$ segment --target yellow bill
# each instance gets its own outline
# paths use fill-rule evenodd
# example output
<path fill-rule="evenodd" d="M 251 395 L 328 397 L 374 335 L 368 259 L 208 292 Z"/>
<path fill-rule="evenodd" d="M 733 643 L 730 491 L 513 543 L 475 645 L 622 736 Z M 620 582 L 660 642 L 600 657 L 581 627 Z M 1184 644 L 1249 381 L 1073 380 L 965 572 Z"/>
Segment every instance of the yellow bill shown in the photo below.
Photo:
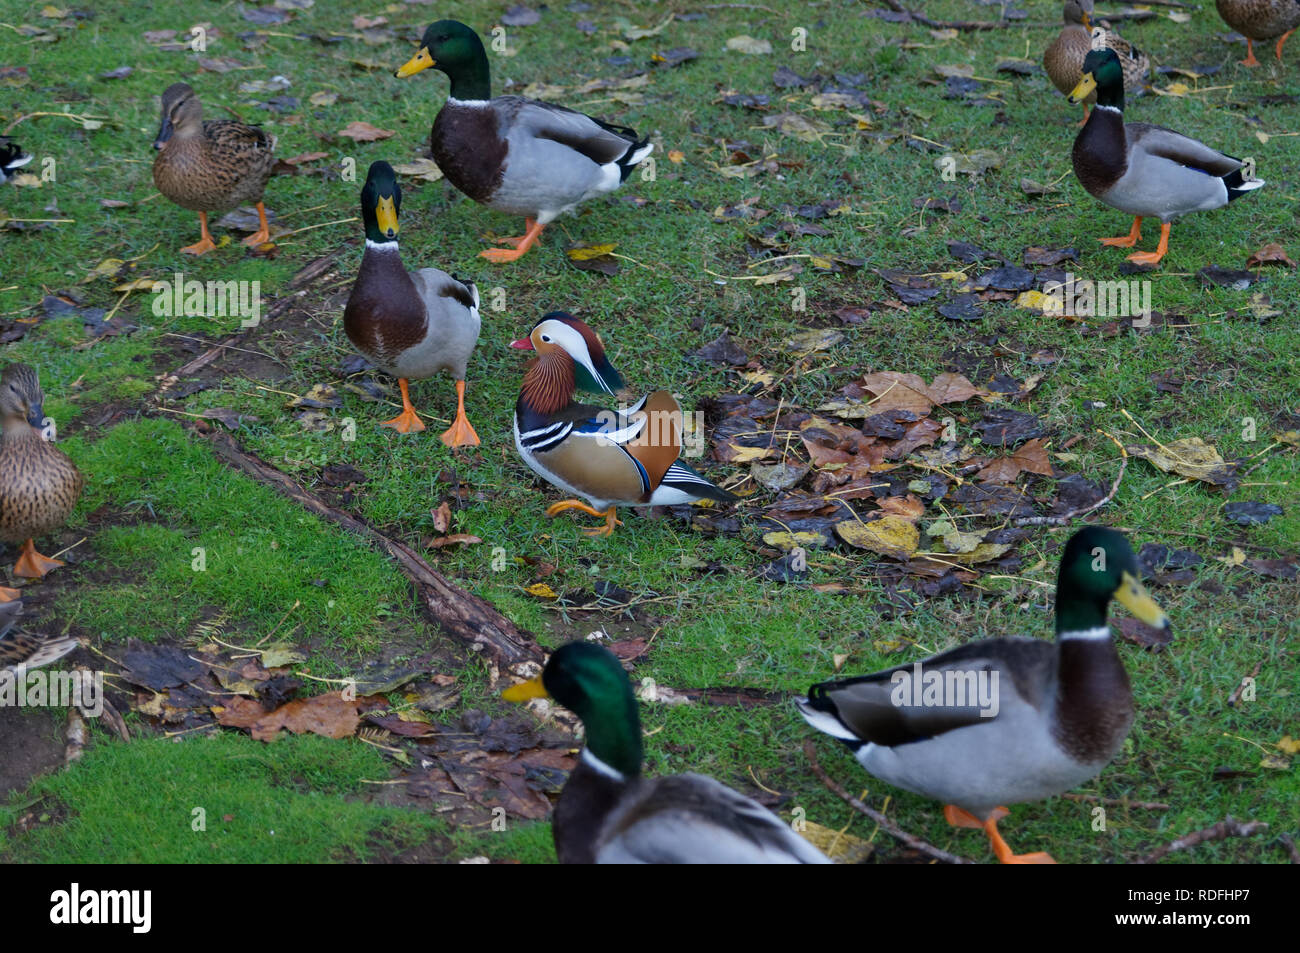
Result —
<path fill-rule="evenodd" d="M 1136 618 L 1154 627 L 1165 629 L 1170 628 L 1170 621 L 1167 615 L 1147 592 L 1138 579 L 1127 571 L 1123 573 L 1120 587 L 1114 597 L 1131 612 Z"/>
<path fill-rule="evenodd" d="M 405 78 L 415 74 L 435 65 L 433 58 L 426 47 L 422 47 L 418 53 L 397 70 L 395 74 L 397 78 Z"/>
<path fill-rule="evenodd" d="M 501 696 L 503 700 L 514 702 L 524 702 L 533 698 L 549 697 L 540 676 L 535 678 L 512 686 L 504 691 Z"/>
<path fill-rule="evenodd" d="M 394 238 L 398 234 L 399 226 L 398 218 L 395 206 L 394 197 L 381 197 L 377 205 L 376 212 L 378 227 L 388 238 Z"/>
<path fill-rule="evenodd" d="M 1077 105 L 1085 100 L 1097 87 L 1097 83 L 1095 78 L 1092 73 L 1085 73 L 1080 81 L 1073 89 L 1069 95 L 1068 99 L 1071 104 Z"/>

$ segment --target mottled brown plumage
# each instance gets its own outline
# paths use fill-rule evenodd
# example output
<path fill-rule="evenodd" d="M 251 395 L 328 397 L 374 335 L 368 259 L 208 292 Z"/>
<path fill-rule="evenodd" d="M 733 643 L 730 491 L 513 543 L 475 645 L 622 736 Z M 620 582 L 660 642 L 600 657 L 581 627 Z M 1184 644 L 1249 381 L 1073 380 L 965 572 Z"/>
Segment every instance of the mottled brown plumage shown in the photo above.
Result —
<path fill-rule="evenodd" d="M 0 487 L 0 540 L 13 544 L 24 543 L 23 551 L 14 569 L 15 575 L 37 579 L 62 562 L 42 556 L 35 551 L 34 538 L 49 533 L 63 525 L 79 498 L 83 485 L 82 475 L 65 454 L 43 439 L 38 428 L 42 419 L 43 394 L 35 370 L 24 364 L 10 364 L 0 375 Z"/>
<path fill-rule="evenodd" d="M 1043 64 L 1048 76 L 1059 91 L 1068 95 L 1081 78 L 1083 60 L 1092 47 L 1092 24 L 1093 0 L 1066 0 L 1063 11 L 1064 28 L 1044 53 Z M 1131 96 L 1139 95 L 1144 89 L 1150 66 L 1149 58 L 1113 31 L 1107 31 L 1105 46 L 1116 51 L 1123 68 L 1125 92 Z M 1084 100 L 1085 118 L 1089 108 L 1097 102 L 1094 94 Z"/>
<path fill-rule="evenodd" d="M 1254 41 L 1266 41 L 1277 38 L 1276 51 L 1278 62 L 1282 63 L 1282 47 L 1286 40 L 1300 25 L 1300 0 L 1216 0 L 1216 8 L 1222 19 L 1232 28 L 1247 38 L 1248 48 L 1247 58 L 1240 63 L 1246 66 L 1256 66 L 1260 65 L 1254 54 L 1253 45 Z"/>
<path fill-rule="evenodd" d="M 27 631 L 19 627 L 17 623 L 23 611 L 23 602 L 16 600 L 0 605 L 0 672 L 12 671 L 20 666 L 30 669 L 49 664 L 76 649 L 80 643 L 75 638 L 44 635 Z"/>
<path fill-rule="evenodd" d="M 202 121 L 202 104 L 189 85 L 177 82 L 163 93 L 161 126 L 154 145 L 159 151 L 153 166 L 153 178 L 158 190 L 173 202 L 200 215 L 202 239 L 181 251 L 199 255 L 215 247 L 207 226 L 207 213 L 225 211 L 246 203 L 256 203 L 261 227 L 244 241 L 252 246 L 270 240 L 262 197 L 276 160 L 273 153 L 277 140 L 258 127 L 230 120 Z"/>

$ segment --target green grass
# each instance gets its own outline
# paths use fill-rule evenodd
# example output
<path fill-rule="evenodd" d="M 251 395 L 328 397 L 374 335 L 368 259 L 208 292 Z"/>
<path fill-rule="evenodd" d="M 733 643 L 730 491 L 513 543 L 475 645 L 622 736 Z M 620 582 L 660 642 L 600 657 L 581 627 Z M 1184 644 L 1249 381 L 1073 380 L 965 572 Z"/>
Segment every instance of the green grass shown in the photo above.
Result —
<path fill-rule="evenodd" d="M 313 736 L 285 738 L 270 746 L 228 733 L 177 744 L 161 739 L 141 739 L 127 745 L 96 745 L 73 769 L 36 782 L 25 797 L 39 800 L 36 810 L 43 819 L 22 837 L 7 840 L 3 832 L 20 812 L 0 806 L 0 853 L 13 862 L 81 863 L 92 857 L 98 862 L 139 864 L 238 863 L 264 862 L 311 863 L 369 859 L 382 851 L 396 852 L 444 832 L 437 819 L 414 812 L 371 805 L 357 799 L 368 787 L 361 781 L 386 775 L 385 761 L 370 747 L 352 740 L 342 744 Z"/>
<path fill-rule="evenodd" d="M 454 405 L 449 379 L 415 383 L 415 404 L 432 419 L 425 435 L 404 438 L 373 426 L 392 411 L 343 388 L 337 362 L 350 353 L 340 309 L 361 254 L 356 181 L 305 175 L 273 179 L 266 200 L 294 230 L 269 262 L 229 245 L 195 262 L 175 252 L 197 238 L 197 220 L 155 195 L 150 174 L 159 92 L 178 78 L 193 83 L 212 118 L 234 111 L 277 135 L 280 156 L 325 150 L 332 170 L 419 155 L 448 83 L 435 71 L 399 81 L 390 72 L 411 54 L 432 7 L 387 9 L 396 40 L 367 46 L 342 11 L 320 3 L 248 51 L 235 36 L 251 28 L 233 7 L 201 11 L 222 31 L 206 55 L 238 58 L 247 68 L 223 74 L 197 70 L 195 54 L 158 52 L 140 34 L 191 22 L 112 1 L 54 43 L 10 42 L 7 65 L 29 67 L 30 86 L 0 90 L 0 115 L 39 110 L 109 116 L 89 132 L 55 116 L 28 120 L 13 129 L 28 151 L 57 160 L 57 183 L 0 192 L 0 207 L 15 217 L 77 220 L 24 234 L 0 230 L 0 255 L 23 264 L 0 281 L 0 314 L 24 314 L 48 291 L 75 289 L 91 306 L 114 307 L 113 280 L 77 283 L 104 258 L 139 259 L 129 277 L 261 280 L 266 307 L 300 266 L 345 244 L 332 278 L 248 345 L 281 361 L 276 380 L 236 375 L 169 408 L 191 413 L 222 406 L 259 417 L 237 436 L 252 451 L 310 484 L 322 465 L 349 463 L 369 475 L 355 502 L 361 516 L 414 546 L 434 532 L 430 510 L 451 493 L 442 473 L 453 468 L 477 496 L 455 514 L 454 531 L 480 535 L 484 544 L 428 555 L 433 563 L 552 645 L 619 619 L 563 612 L 524 593 L 542 561 L 557 567 L 547 584 L 578 600 L 602 579 L 648 600 L 635 611 L 656 640 L 635 674 L 675 687 L 746 685 L 795 693 L 835 672 L 861 673 L 1006 631 L 1049 638 L 1053 549 L 1066 532 L 1045 530 L 1022 545 L 1019 579 L 980 579 L 977 599 L 926 599 L 909 615 L 890 612 L 869 556 L 812 553 L 810 582 L 844 581 L 867 595 L 837 596 L 762 581 L 758 534 L 709 538 L 676 521 L 632 515 L 609 542 L 584 538 L 576 520 L 541 515 L 556 494 L 536 482 L 512 451 L 509 423 L 523 365 L 507 344 L 553 307 L 573 311 L 598 329 L 633 391 L 671 387 L 688 407 L 745 382 L 687 355 L 725 330 L 780 381 L 772 396 L 814 407 L 869 369 L 933 375 L 954 366 L 1045 378 L 1020 408 L 1038 414 L 1079 459 L 1060 466 L 1108 483 L 1117 467 L 1114 446 L 1097 429 L 1146 443 L 1123 409 L 1162 442 L 1200 435 L 1229 459 L 1257 454 L 1297 411 L 1300 284 L 1293 269 L 1268 267 L 1249 291 L 1203 285 L 1194 273 L 1208 263 L 1237 269 L 1267 241 L 1299 254 L 1297 106 L 1261 98 L 1291 91 L 1297 61 L 1246 72 L 1210 4 L 1182 25 L 1161 17 L 1121 28 L 1161 66 L 1221 66 L 1187 97 L 1149 95 L 1130 105 L 1130 118 L 1170 125 L 1235 155 L 1253 155 L 1268 186 L 1223 210 L 1190 217 L 1174 226 L 1170 255 L 1153 275 L 1152 306 L 1182 328 L 1108 337 L 1081 333 L 1081 326 L 990 301 L 980 322 L 946 322 L 931 305 L 875 310 L 836 347 L 800 363 L 783 339 L 810 326 L 840 326 L 834 310 L 889 298 L 875 267 L 934 273 L 961 269 L 946 243 L 968 240 L 1017 262 L 1026 245 L 1079 248 L 1073 272 L 1098 281 L 1121 277 L 1122 252 L 1096 243 L 1129 223 L 1085 194 L 1069 170 L 1077 114 L 1044 78 L 995 72 L 1005 57 L 1038 58 L 1060 24 L 1059 4 L 1035 0 L 1023 26 L 950 38 L 864 16 L 872 5 L 833 0 L 790 12 L 718 8 L 618 49 L 616 17 L 648 26 L 692 5 L 549 7 L 540 26 L 507 30 L 514 56 L 493 58 L 495 91 L 560 83 L 558 101 L 637 128 L 656 142 L 657 175 L 556 223 L 521 263 L 492 267 L 476 257 L 488 233 L 515 234 L 520 223 L 468 202 L 445 183 L 403 182 L 402 251 L 408 267 L 435 265 L 503 291 L 505 310 L 485 309 L 483 334 L 469 370 L 468 414 L 485 443 L 456 457 L 436 439 Z M 1259 768 L 1259 747 L 1300 732 L 1295 716 L 1296 589 L 1213 561 L 1245 542 L 1252 558 L 1291 555 L 1300 532 L 1295 449 L 1262 454 L 1229 498 L 1131 460 L 1118 496 L 1099 516 L 1145 540 L 1196 550 L 1208 560 L 1193 585 L 1155 591 L 1173 619 L 1177 641 L 1158 656 L 1122 645 L 1140 712 L 1124 754 L 1081 793 L 1170 803 L 1169 811 L 1108 810 L 1106 832 L 1093 831 L 1091 805 L 1061 799 L 1018 807 L 1005 825 L 1012 846 L 1084 862 L 1129 859 L 1231 812 L 1295 832 L 1296 772 Z M 225 468 L 172 421 L 129 419 L 106 429 L 80 428 L 65 445 L 89 478 L 77 525 L 102 509 L 90 566 L 112 574 L 59 596 L 59 614 L 113 642 L 183 637 L 195 621 L 227 609 L 244 628 L 266 634 L 297 600 L 295 637 L 313 646 L 313 671 L 351 667 L 380 650 L 390 624 L 440 637 L 416 618 L 403 577 L 373 551 Z M 789 705 L 749 710 L 645 706 L 650 771 L 702 770 L 751 793 L 759 780 L 823 825 L 872 833 L 808 773 L 800 749 L 809 734 Z M 148 295 L 134 294 L 119 312 L 142 330 L 86 347 L 76 319 L 45 321 L 5 351 L 40 366 L 51 412 L 62 425 L 109 401 L 144 406 L 172 334 L 226 336 L 237 320 L 153 316 Z M 746 235 L 783 219 L 778 209 L 842 197 L 848 211 L 816 222 L 830 234 L 792 239 L 784 254 L 862 257 L 867 266 L 830 275 L 805 266 L 795 281 L 767 286 L 722 278 L 776 270 L 749 257 Z M 96 804 L 108 824 L 124 812 L 105 793 L 117 775 L 94 760 L 129 757 L 104 740 L 80 766 L 56 779 L 92 778 L 79 813 L 0 847 L 17 858 L 104 857 L 79 834 Z M 987 856 L 980 837 L 947 830 L 935 805 L 870 779 L 832 743 L 818 741 L 823 764 L 849 787 L 865 786 L 906 828 L 961 854 Z M 860 132 L 847 111 L 815 111 L 809 90 L 774 88 L 771 73 L 783 64 L 801 74 L 866 73 L 873 127 Z M 551 860 L 546 825 L 512 824 L 508 832 L 453 830 L 454 855 Z M 674 69 L 652 68 L 639 100 L 570 92 L 583 81 L 640 71 L 654 51 L 691 45 L 701 58 Z M 323 433 L 303 428 L 283 403 L 320 382 L 339 386 L 345 402 Z M 613 279 L 574 270 L 559 251 L 568 240 L 614 243 L 629 260 Z M 1006 104 L 982 108 L 946 98 L 936 65 L 968 64 Z M 933 164 L 940 155 L 982 148 L 1005 155 L 1002 169 L 945 183 Z M 282 115 L 251 106 L 239 83 L 285 74 L 300 106 Z M 1282 861 L 1283 851 L 1254 840 L 1204 845 L 1173 860 Z M 764 116 L 789 110 L 833 125 L 823 142 L 803 142 L 762 126 Z M 750 180 L 720 176 L 733 140 L 783 164 Z M 1242 530 L 1221 514 L 1229 500 L 1277 502 L 1285 515 Z M 286 747 L 275 745 L 259 760 L 216 764 L 211 771 L 271 778 Z M 461 673 L 462 706 L 499 710 L 478 666 Z M 712 210 L 751 198 L 772 214 L 757 223 L 714 223 Z M 243 859 L 284 860 L 281 842 L 234 832 Z M 358 145 L 333 134 L 355 119 L 395 131 L 390 140 Z M 947 0 L 925 5 L 931 17 L 993 17 L 996 10 Z M 767 114 L 718 103 L 722 88 L 772 97 Z M 739 32 L 773 41 L 772 56 L 746 56 L 723 48 Z M 1230 710 L 1227 695 L 1260 662 L 1257 701 Z M 448 12 L 485 33 L 508 3 Z M 41 4 L 4 2 L 0 22 L 39 23 Z M 951 216 L 915 209 L 915 197 L 959 198 L 964 208 Z M 969 441 L 980 408 L 957 407 L 958 438 Z M 737 484 L 744 471 L 702 460 L 706 473 Z M 1059 186 L 1043 199 L 1024 196 L 1022 177 Z M 788 51 L 791 28 L 808 28 L 808 52 Z M 164 796 L 146 787 L 136 803 L 144 814 Z M 125 80 L 95 78 L 127 62 L 137 67 Z M 1156 390 L 1161 372 L 1182 381 L 1179 394 Z M 1211 780 L 1219 766 L 1254 772 L 1230 781 Z M 194 546 L 207 549 L 207 572 L 190 569 Z M 309 105 L 318 90 L 340 94 L 333 106 Z M 722 576 L 694 572 L 696 561 L 726 566 Z M 792 287 L 806 292 L 807 311 L 792 311 Z M 1243 440 L 1243 417 L 1256 421 L 1257 440 Z M 345 417 L 356 421 L 356 441 L 341 439 Z M 162 835 L 174 854 L 190 834 Z M 294 38 L 338 32 L 338 44 Z M 1252 300 L 1279 314 L 1252 318 Z"/>

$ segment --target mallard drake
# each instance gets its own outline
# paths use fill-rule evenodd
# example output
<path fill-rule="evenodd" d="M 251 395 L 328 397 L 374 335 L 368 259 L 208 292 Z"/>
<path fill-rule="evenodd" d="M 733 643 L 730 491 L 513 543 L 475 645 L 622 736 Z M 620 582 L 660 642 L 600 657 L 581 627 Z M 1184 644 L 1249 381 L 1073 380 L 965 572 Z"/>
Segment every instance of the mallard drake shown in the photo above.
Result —
<path fill-rule="evenodd" d="M 479 295 L 476 286 L 432 267 L 409 273 L 403 266 L 397 238 L 402 194 L 391 165 L 381 160 L 371 165 L 360 198 L 366 237 L 365 252 L 343 316 L 344 329 L 357 350 L 388 374 L 398 378 L 403 404 L 402 414 L 380 425 L 405 433 L 426 429 L 409 399 L 408 379 L 428 379 L 441 370 L 453 374 L 457 392 L 457 412 L 453 424 L 440 438 L 449 446 L 477 445 L 480 441 L 464 412 L 466 366 L 480 333 Z"/>
<path fill-rule="evenodd" d="M 582 718 L 587 743 L 555 806 L 552 827 L 558 861 L 565 864 L 601 863 L 712 864 L 830 863 L 828 858 L 760 804 L 709 777 L 694 773 L 649 779 L 642 778 L 642 738 L 637 700 L 620 662 L 609 650 L 589 642 L 570 642 L 552 653 L 540 676 L 507 689 L 502 698 L 517 703 L 536 697 L 550 697 Z"/>
<path fill-rule="evenodd" d="M 1055 643 L 1023 638 L 1000 638 L 970 643 L 926 659 L 862 677 L 816 684 L 797 704 L 808 724 L 844 742 L 870 774 L 908 791 L 945 802 L 945 818 L 955 826 L 984 828 L 999 860 L 1005 863 L 1052 863 L 1046 852 L 1015 856 L 997 831 L 996 821 L 1009 812 L 1001 804 L 1037 800 L 1064 792 L 1096 776 L 1118 752 L 1135 718 L 1128 676 L 1112 641 L 1107 623 L 1108 604 L 1115 598 L 1146 623 L 1168 629 L 1169 619 L 1141 586 L 1136 558 L 1123 536 L 1107 527 L 1088 527 L 1075 533 L 1066 544 L 1058 572 Z"/>
<path fill-rule="evenodd" d="M 1232 28 L 1247 38 L 1248 56 L 1239 64 L 1249 67 L 1261 66 L 1253 51 L 1253 41 L 1268 41 L 1278 37 L 1275 51 L 1278 61 L 1282 63 L 1282 47 L 1286 40 L 1300 25 L 1300 0 L 1216 0 L 1216 8 L 1222 19 Z"/>
<path fill-rule="evenodd" d="M 516 260 L 538 240 L 544 226 L 588 198 L 614 191 L 651 152 L 654 146 L 630 128 L 607 123 L 564 107 L 515 96 L 491 97 L 489 63 L 481 40 L 471 28 L 455 20 L 439 20 L 426 29 L 419 52 L 395 72 L 402 79 L 432 66 L 449 75 L 449 98 L 436 117 L 430 139 L 432 156 L 449 181 L 473 200 L 501 212 L 526 217 L 525 235 L 498 240 L 514 248 L 484 250 L 480 255 L 496 263 Z"/>
<path fill-rule="evenodd" d="M 26 165 L 32 160 L 33 156 L 25 153 L 10 137 L 0 135 L 0 184 L 4 183 L 20 168 Z"/>
<path fill-rule="evenodd" d="M 1163 225 L 1157 251 L 1130 253 L 1128 260 L 1154 266 L 1167 252 L 1171 222 L 1188 213 L 1215 209 L 1266 184 L 1261 180 L 1243 178 L 1243 161 L 1221 153 L 1196 140 L 1166 128 L 1144 123 L 1125 123 L 1123 117 L 1123 78 L 1119 59 L 1112 49 L 1090 50 L 1084 62 L 1083 77 L 1070 94 L 1070 102 L 1079 103 L 1095 90 L 1098 104 L 1073 143 L 1072 162 L 1075 175 L 1087 191 L 1107 205 L 1136 216 L 1128 236 L 1099 239 L 1103 245 L 1132 248 L 1141 238 L 1140 226 L 1144 217 L 1158 217 Z"/>
<path fill-rule="evenodd" d="M 50 664 L 74 650 L 79 644 L 77 639 L 69 637 L 53 637 L 25 631 L 16 625 L 23 611 L 23 604 L 20 599 L 0 604 L 0 672 L 11 672 L 20 667 L 30 669 Z"/>
<path fill-rule="evenodd" d="M 530 468 L 549 483 L 590 501 L 590 506 L 574 498 L 553 504 L 545 512 L 551 517 L 571 508 L 607 519 L 604 526 L 586 532 L 607 537 L 618 523 L 617 506 L 674 505 L 708 499 L 727 502 L 738 498 L 718 487 L 678 459 L 682 445 L 681 407 L 669 392 L 660 390 L 646 396 L 631 408 L 612 411 L 573 401 L 575 388 L 613 395 L 624 383 L 606 357 L 602 341 L 588 325 L 563 311 L 546 314 L 525 338 L 512 342 L 511 347 L 537 352 L 527 369 L 515 411 L 513 429 L 517 450 Z"/>
<path fill-rule="evenodd" d="M 183 82 L 170 85 L 162 95 L 161 126 L 153 146 L 159 151 L 153 165 L 153 179 L 160 192 L 181 207 L 199 212 L 201 240 L 179 251 L 198 256 L 216 247 L 208 228 L 207 213 L 224 211 L 254 201 L 260 220 L 259 230 L 242 241 L 252 247 L 270 240 L 269 229 L 262 197 L 276 161 L 273 153 L 277 140 L 258 127 L 231 120 L 202 121 L 202 104 L 191 87 Z"/>
<path fill-rule="evenodd" d="M 1093 45 L 1092 32 L 1093 0 L 1066 0 L 1063 11 L 1063 29 L 1044 53 L 1043 65 L 1051 81 L 1061 93 L 1068 95 L 1081 79 L 1083 61 Z M 1137 96 L 1144 88 L 1150 65 L 1149 57 L 1113 31 L 1106 31 L 1105 46 L 1117 52 L 1123 70 L 1125 92 Z M 1084 100 L 1084 121 L 1096 99 L 1093 93 Z"/>
<path fill-rule="evenodd" d="M 35 550 L 34 537 L 53 531 L 63 525 L 79 498 L 83 485 L 82 476 L 70 459 L 42 437 L 43 395 L 36 370 L 25 364 L 9 364 L 0 375 L 0 496 L 0 540 L 13 544 L 23 543 L 22 552 L 14 567 L 14 575 L 29 578 L 40 578 L 64 562 L 43 556 Z M 13 589 L 0 594 L 12 597 Z"/>

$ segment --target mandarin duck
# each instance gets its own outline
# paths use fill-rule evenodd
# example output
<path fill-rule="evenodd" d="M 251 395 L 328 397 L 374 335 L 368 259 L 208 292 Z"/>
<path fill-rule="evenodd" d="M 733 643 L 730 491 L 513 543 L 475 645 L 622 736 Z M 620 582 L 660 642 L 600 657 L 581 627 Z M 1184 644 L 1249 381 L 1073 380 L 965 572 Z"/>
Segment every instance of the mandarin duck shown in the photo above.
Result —
<path fill-rule="evenodd" d="M 617 506 L 675 505 L 703 500 L 730 501 L 738 498 L 715 485 L 679 459 L 682 445 L 682 415 L 678 403 L 668 391 L 655 391 L 627 410 L 611 411 L 573 401 L 574 388 L 611 395 L 623 386 L 621 377 L 608 360 L 601 339 L 588 325 L 564 312 L 546 314 L 525 338 L 512 342 L 511 347 L 537 352 L 527 369 L 515 411 L 513 430 L 517 450 L 530 468 L 545 480 L 568 493 L 587 498 L 589 505 L 573 498 L 551 505 L 546 512 L 549 517 L 572 508 L 607 520 L 604 526 L 586 532 L 607 537 L 618 523 Z"/>

